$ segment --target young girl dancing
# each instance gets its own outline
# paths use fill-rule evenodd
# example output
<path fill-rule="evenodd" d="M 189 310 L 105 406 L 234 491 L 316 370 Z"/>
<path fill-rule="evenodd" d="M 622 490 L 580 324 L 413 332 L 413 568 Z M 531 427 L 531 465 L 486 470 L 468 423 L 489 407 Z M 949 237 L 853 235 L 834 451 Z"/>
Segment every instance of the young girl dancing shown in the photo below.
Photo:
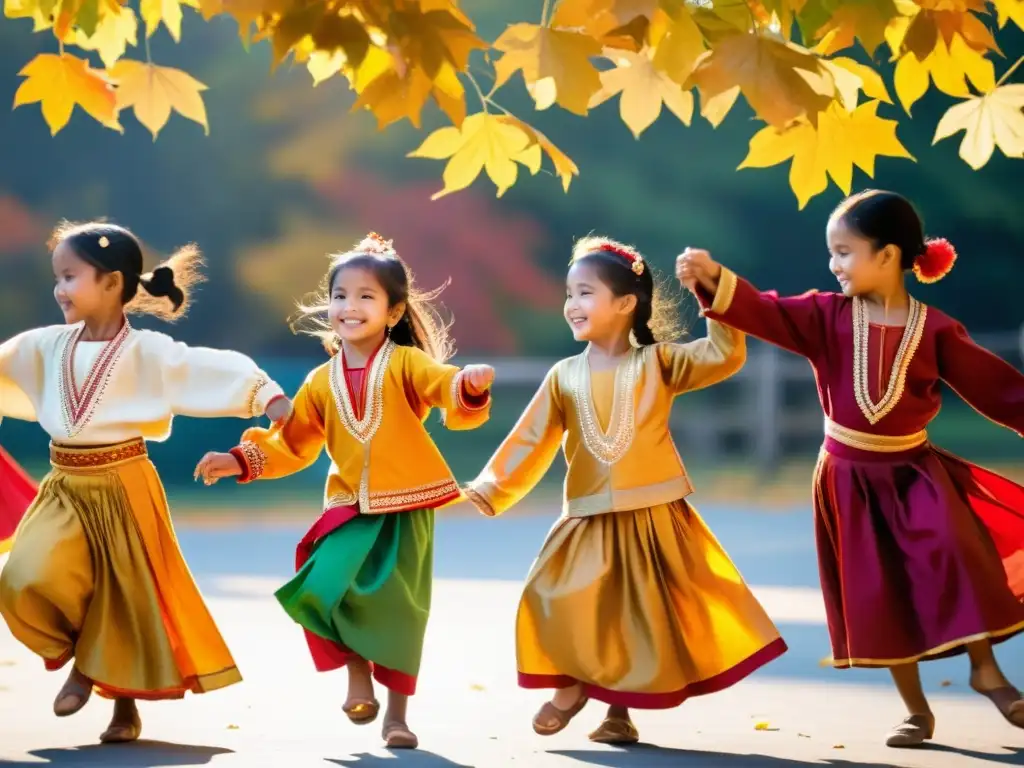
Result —
<path fill-rule="evenodd" d="M 198 279 L 199 251 L 187 246 L 150 274 L 143 274 L 143 253 L 139 242 L 129 230 L 103 222 L 60 226 L 53 237 L 54 296 L 68 324 L 31 330 L 0 344 L 0 415 L 39 422 L 51 437 L 51 470 L 18 528 L 8 561 L 0 574 L 0 612 L 15 637 L 44 660 L 47 669 L 57 670 L 74 658 L 73 667 L 53 706 L 58 717 L 73 714 L 84 706 L 93 690 L 115 701 L 113 718 L 100 741 L 121 742 L 138 739 L 142 727 L 134 700 L 180 698 L 188 691 L 203 693 L 240 681 L 240 676 L 179 551 L 159 477 L 147 457 L 145 440 L 166 440 L 174 415 L 248 418 L 264 413 L 283 419 L 291 404 L 251 359 L 236 352 L 189 347 L 161 333 L 132 329 L 125 313 L 149 313 L 169 320 L 185 309 L 188 290 Z"/>
<path fill-rule="evenodd" d="M 534 730 L 543 736 L 558 733 L 593 697 L 610 705 L 605 720 L 589 738 L 602 743 L 633 743 L 639 738 L 628 708 L 673 708 L 691 696 L 713 693 L 730 686 L 787 650 L 779 633 L 694 508 L 685 499 L 693 489 L 669 432 L 670 409 L 675 396 L 723 381 L 741 368 L 746 357 L 744 336 L 710 321 L 707 338 L 684 344 L 659 342 L 671 328 L 671 307 L 660 298 L 649 266 L 635 249 L 605 238 L 588 237 L 576 244 L 568 275 L 564 314 L 575 339 L 589 343 L 584 353 L 557 363 L 514 428 L 467 492 L 484 514 L 497 516 L 517 503 L 542 479 L 562 444 L 568 465 L 563 515 L 550 532 L 528 576 L 517 617 L 517 660 L 521 687 L 557 689 L 533 719 Z"/>
<path fill-rule="evenodd" d="M 448 429 L 474 429 L 489 417 L 492 368 L 478 364 L 461 369 L 442 363 L 452 352 L 447 330 L 429 304 L 436 294 L 422 294 L 414 289 L 412 277 L 390 242 L 372 233 L 351 251 L 334 257 L 319 301 L 301 309 L 307 318 L 325 314 L 329 322 L 316 325 L 333 359 L 311 372 L 296 396 L 293 416 L 280 430 L 250 429 L 231 453 L 207 453 L 195 471 L 209 483 L 228 476 L 239 476 L 239 482 L 284 477 L 314 464 L 325 444 L 332 462 L 326 484 L 322 514 L 297 547 L 295 577 L 275 593 L 284 610 L 304 629 L 314 664 L 322 672 L 348 666 L 349 688 L 344 710 L 353 723 L 369 724 L 379 715 L 372 679 L 390 689 L 382 736 L 390 748 L 415 748 L 419 741 L 406 722 L 407 699 L 415 692 L 431 598 L 434 510 L 462 497 L 457 484 L 423 424 L 430 408 L 441 408 Z"/>
<path fill-rule="evenodd" d="M 956 254 L 947 241 L 924 239 L 922 222 L 910 202 L 895 193 L 871 190 L 850 197 L 833 212 L 827 227 L 829 267 L 839 282 L 841 293 L 812 293 L 790 298 L 760 292 L 711 259 L 706 251 L 689 249 L 678 259 L 677 272 L 683 280 L 699 281 L 696 292 L 708 316 L 806 357 L 813 366 L 825 419 L 825 442 L 814 474 L 815 533 L 835 667 L 888 667 L 910 715 L 887 735 L 889 747 L 914 747 L 933 737 L 935 720 L 921 687 L 917 662 L 968 652 L 971 688 L 989 698 L 1009 722 L 1024 728 L 1024 701 L 1000 670 L 990 646 L 1024 630 L 1024 488 L 935 447 L 928 440 L 926 428 L 941 408 L 940 381 L 944 381 L 981 414 L 1020 433 L 1024 428 L 1024 374 L 974 343 L 960 323 L 908 295 L 903 275 L 911 269 L 923 283 L 941 279 L 952 266 Z"/>

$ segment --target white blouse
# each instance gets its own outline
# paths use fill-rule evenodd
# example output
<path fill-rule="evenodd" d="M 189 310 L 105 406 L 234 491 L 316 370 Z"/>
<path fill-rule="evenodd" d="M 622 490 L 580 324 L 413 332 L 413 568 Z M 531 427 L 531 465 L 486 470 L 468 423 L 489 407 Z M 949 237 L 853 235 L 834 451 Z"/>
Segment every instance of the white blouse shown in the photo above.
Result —
<path fill-rule="evenodd" d="M 84 327 L 82 323 L 38 328 L 19 334 L 0 345 L 0 416 L 39 422 L 55 443 L 89 445 L 111 444 L 138 437 L 161 442 L 170 435 L 173 416 L 252 418 L 263 414 L 269 402 L 284 393 L 248 356 L 237 352 L 189 346 L 159 332 L 134 329 L 128 323 L 112 341 L 78 341 Z"/>

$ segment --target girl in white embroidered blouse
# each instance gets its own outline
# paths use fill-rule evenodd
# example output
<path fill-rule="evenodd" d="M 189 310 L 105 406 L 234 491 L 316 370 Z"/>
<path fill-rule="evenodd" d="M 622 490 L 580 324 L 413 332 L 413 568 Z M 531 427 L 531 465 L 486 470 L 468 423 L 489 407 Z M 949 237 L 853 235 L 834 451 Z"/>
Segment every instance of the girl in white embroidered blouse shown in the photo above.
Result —
<path fill-rule="evenodd" d="M 107 743 L 137 740 L 142 728 L 135 700 L 180 698 L 188 691 L 203 693 L 240 681 L 240 674 L 191 576 L 178 547 L 160 479 L 147 457 L 146 440 L 161 441 L 169 437 L 173 415 L 251 418 L 265 413 L 277 421 L 290 414 L 291 403 L 250 358 L 237 352 L 189 347 L 162 333 L 132 329 L 126 313 L 148 313 L 171 321 L 186 310 L 189 289 L 200 279 L 201 254 L 193 245 L 184 248 L 150 274 L 143 274 L 143 248 L 131 231 L 108 223 L 59 225 L 51 241 L 56 299 L 67 324 L 31 329 L 0 344 L 0 415 L 39 422 L 51 437 L 51 470 L 17 528 L 7 564 L 0 575 L 0 612 L 15 637 L 55 671 L 73 660 L 72 670 L 54 702 L 54 714 L 67 717 L 83 708 L 93 692 L 115 701 L 113 718 L 100 740 Z"/>

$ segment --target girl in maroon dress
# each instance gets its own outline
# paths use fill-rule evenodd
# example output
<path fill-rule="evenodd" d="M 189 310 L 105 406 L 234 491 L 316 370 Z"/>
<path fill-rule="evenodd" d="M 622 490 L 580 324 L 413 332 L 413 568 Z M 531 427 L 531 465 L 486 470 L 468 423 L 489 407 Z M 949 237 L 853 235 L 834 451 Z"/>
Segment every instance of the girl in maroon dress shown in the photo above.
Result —
<path fill-rule="evenodd" d="M 10 455 L 0 447 L 0 555 L 9 551 L 17 527 L 36 494 L 36 485 Z"/>
<path fill-rule="evenodd" d="M 933 282 L 948 273 L 956 256 L 948 241 L 924 239 L 922 222 L 910 202 L 895 193 L 871 190 L 846 199 L 830 217 L 827 232 L 829 266 L 842 291 L 780 298 L 773 292 L 762 292 L 712 260 L 706 251 L 689 249 L 676 261 L 679 278 L 698 280 L 697 296 L 707 316 L 807 358 L 813 367 L 825 420 L 825 441 L 813 476 L 815 527 L 820 572 L 835 667 L 888 667 L 910 715 L 887 735 L 888 746 L 914 747 L 933 737 L 935 720 L 921 686 L 917 662 L 968 653 L 971 688 L 990 699 L 1010 723 L 1024 728 L 1024 702 L 997 665 L 991 646 L 1024 631 L 1024 487 L 932 446 L 925 431 L 941 405 L 940 382 L 945 382 L 982 415 L 1021 434 L 1024 429 L 1024 374 L 974 343 L 960 323 L 907 294 L 903 274 L 912 270 L 922 282 Z"/>

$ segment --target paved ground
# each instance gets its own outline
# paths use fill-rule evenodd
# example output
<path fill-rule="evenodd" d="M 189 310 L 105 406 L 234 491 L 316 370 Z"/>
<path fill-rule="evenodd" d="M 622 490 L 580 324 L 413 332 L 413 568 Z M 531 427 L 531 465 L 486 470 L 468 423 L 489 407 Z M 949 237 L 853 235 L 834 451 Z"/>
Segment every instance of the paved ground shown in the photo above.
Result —
<path fill-rule="evenodd" d="M 1024 734 L 1001 721 L 989 705 L 964 691 L 965 665 L 961 659 L 927 665 L 926 681 L 939 717 L 938 744 L 927 751 L 893 751 L 878 745 L 883 732 L 901 717 L 900 706 L 883 673 L 823 670 L 817 662 L 829 650 L 816 578 L 808 511 L 759 516 L 707 508 L 705 516 L 764 601 L 790 643 L 791 652 L 737 687 L 666 712 L 641 713 L 635 717 L 646 745 L 627 750 L 597 747 L 585 737 L 601 714 L 594 704 L 564 733 L 546 740 L 533 734 L 528 723 L 541 695 L 516 689 L 511 628 L 520 580 L 552 521 L 531 515 L 492 520 L 456 515 L 439 523 L 435 606 L 426 649 L 426 667 L 410 721 L 420 734 L 423 751 L 393 755 L 380 748 L 376 727 L 351 727 L 340 713 L 344 675 L 315 675 L 305 655 L 301 635 L 271 600 L 270 593 L 288 573 L 299 528 L 288 523 L 260 522 L 245 529 L 223 519 L 213 526 L 190 520 L 181 526 L 182 545 L 246 677 L 244 685 L 182 702 L 144 705 L 146 741 L 127 747 L 92 746 L 108 718 L 107 704 L 97 700 L 76 717 L 61 721 L 50 715 L 50 704 L 62 678 L 44 674 L 37 662 L 0 629 L 0 766 L 185 766 L 298 768 L 335 766 L 417 768 L 608 766 L 612 768 L 798 768 L 809 766 L 976 768 L 983 766 L 1024 765 Z M 1004 644 L 999 655 L 1007 671 L 1024 680 L 1024 640 Z"/>

